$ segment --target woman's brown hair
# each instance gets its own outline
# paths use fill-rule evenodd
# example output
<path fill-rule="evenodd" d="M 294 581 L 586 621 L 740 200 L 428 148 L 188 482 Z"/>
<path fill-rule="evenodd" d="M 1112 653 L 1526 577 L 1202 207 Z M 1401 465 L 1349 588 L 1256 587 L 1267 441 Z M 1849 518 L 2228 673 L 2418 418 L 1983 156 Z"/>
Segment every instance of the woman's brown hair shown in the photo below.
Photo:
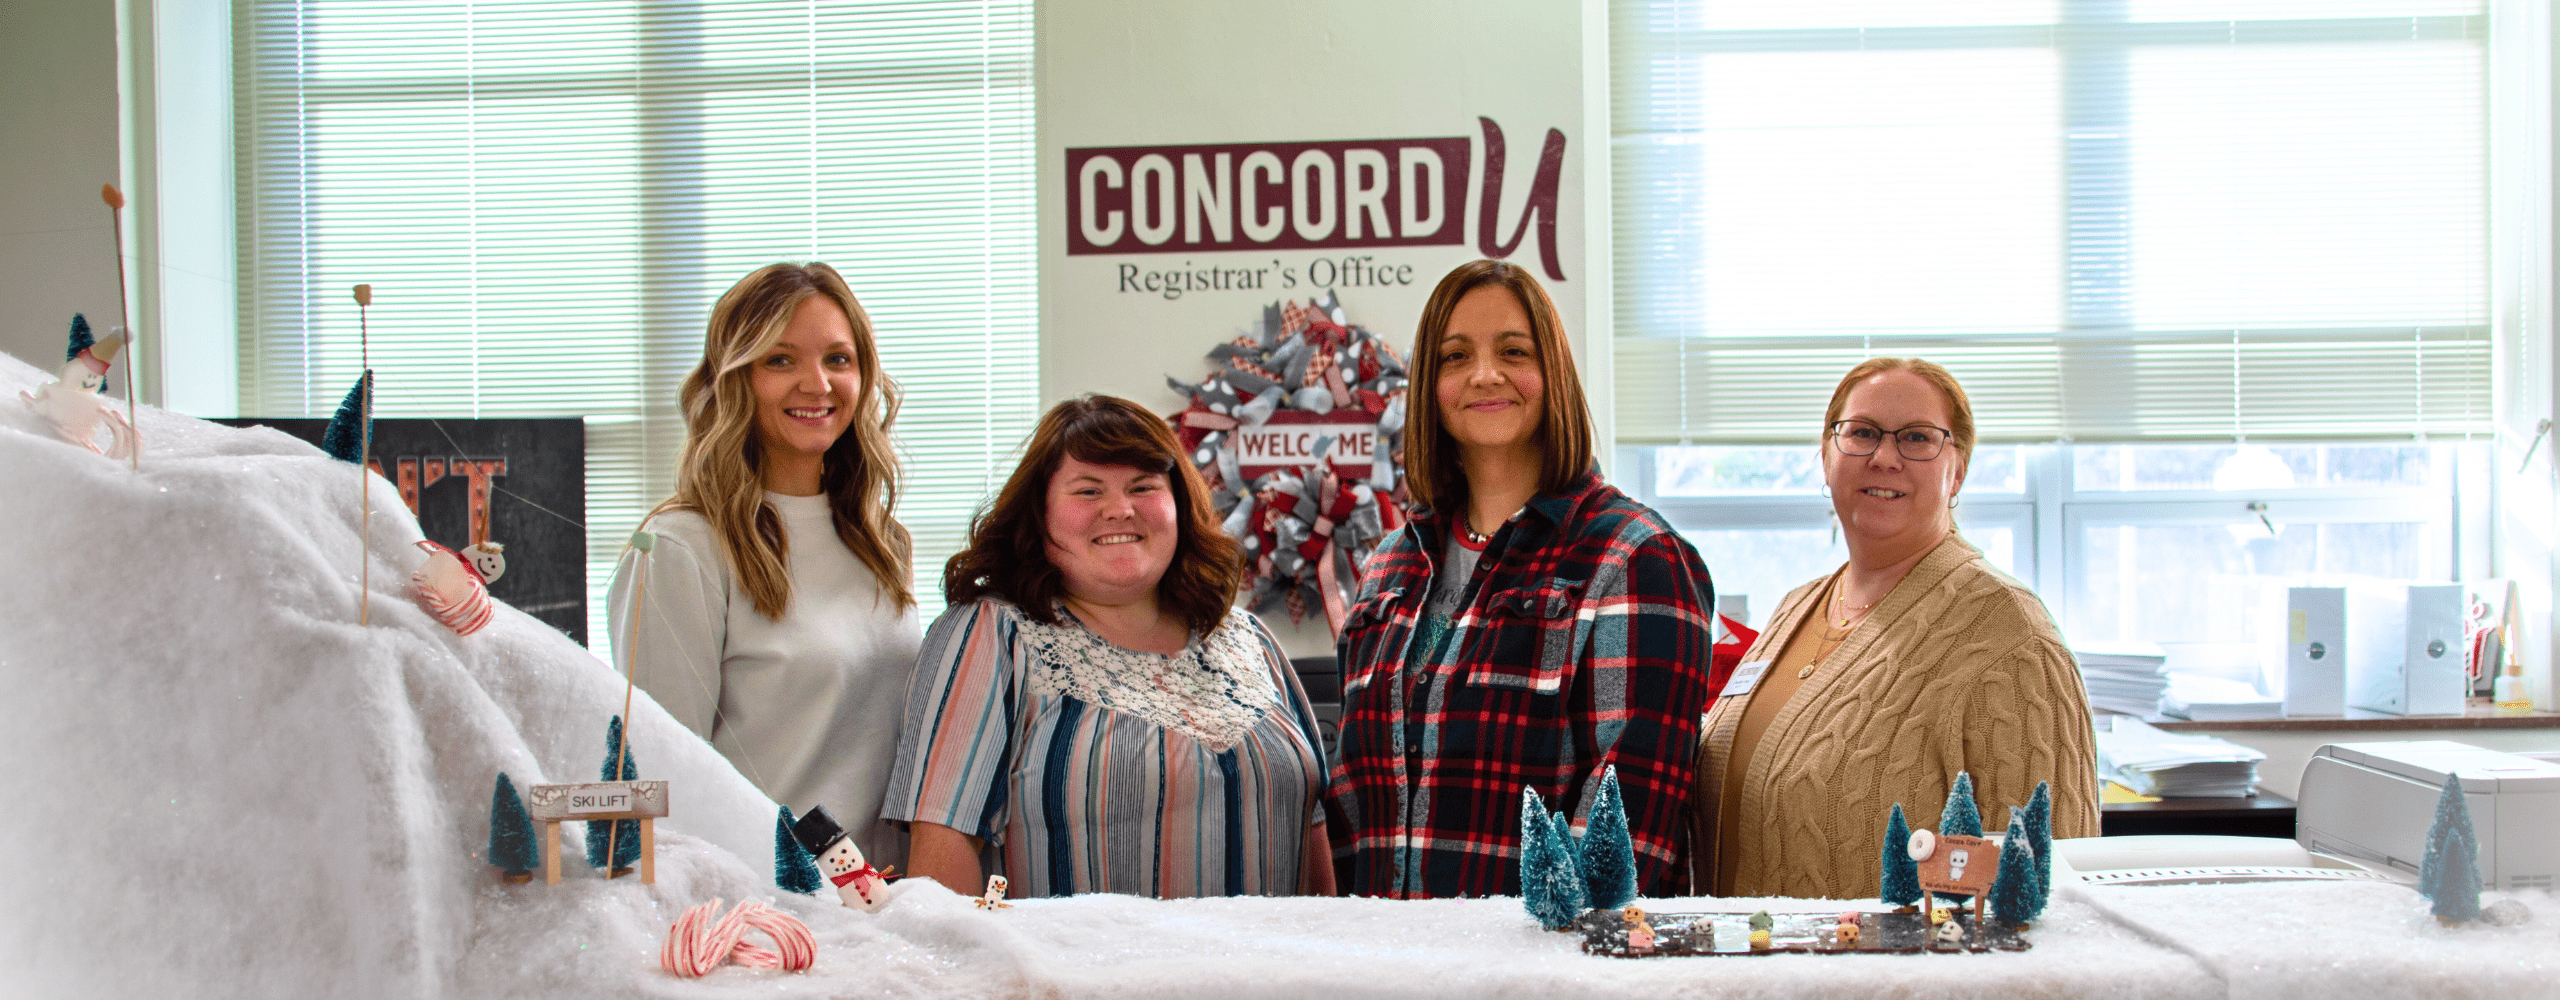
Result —
<path fill-rule="evenodd" d="M 1194 634 L 1204 634 L 1221 624 L 1244 581 L 1244 559 L 1239 545 L 1222 532 L 1207 486 L 1162 418 L 1125 399 L 1090 394 L 1058 404 L 1040 420 L 1016 469 L 1001 490 L 973 519 L 968 546 L 949 560 L 944 571 L 945 598 L 954 606 L 990 596 L 1009 600 L 1029 619 L 1056 625 L 1055 604 L 1065 591 L 1060 569 L 1050 560 L 1046 518 L 1047 494 L 1053 476 L 1068 455 L 1091 464 L 1129 467 L 1166 475 L 1176 500 L 1177 539 L 1171 561 L 1156 587 L 1160 608 L 1181 618 Z"/>
<path fill-rule="evenodd" d="M 1529 271 L 1502 261 L 1479 260 L 1460 265 L 1441 280 L 1425 303 L 1412 350 L 1404 444 L 1408 491 L 1416 505 L 1436 511 L 1455 510 L 1467 494 L 1455 442 L 1442 428 L 1435 390 L 1441 371 L 1441 342 L 1459 300 L 1480 287 L 1499 286 L 1510 290 L 1526 312 L 1544 383 L 1537 437 L 1543 452 L 1540 492 L 1562 491 L 1594 466 L 1592 418 L 1564 330 L 1552 301 Z"/>
<path fill-rule="evenodd" d="M 760 614 L 778 621 L 790 605 L 789 541 L 776 512 L 763 499 L 762 445 L 756 433 L 751 366 L 774 349 L 798 306 L 812 296 L 826 296 L 842 309 L 850 324 L 860 382 L 849 427 L 824 454 L 820 485 L 832 511 L 836 536 L 869 570 L 897 608 L 913 606 L 911 536 L 892 516 L 900 470 L 888 434 L 899 407 L 900 392 L 881 367 L 869 318 L 840 274 L 826 263 L 768 265 L 739 280 L 719 299 L 710 316 L 702 359 L 683 382 L 680 396 L 687 429 L 675 494 L 656 510 L 691 510 L 707 520 L 738 583 Z"/>
<path fill-rule="evenodd" d="M 1935 387 L 1947 398 L 1949 410 L 1949 443 L 1963 455 L 1968 466 L 1976 441 L 1976 429 L 1967 394 L 1955 377 L 1944 366 L 1919 358 L 1874 357 L 1862 362 L 1850 370 L 1837 385 L 1825 413 L 1820 442 L 1827 447 L 1830 437 L 1830 428 L 1840 420 L 1848 396 L 1857 383 L 1876 375 L 1893 371 L 1910 371 Z"/>

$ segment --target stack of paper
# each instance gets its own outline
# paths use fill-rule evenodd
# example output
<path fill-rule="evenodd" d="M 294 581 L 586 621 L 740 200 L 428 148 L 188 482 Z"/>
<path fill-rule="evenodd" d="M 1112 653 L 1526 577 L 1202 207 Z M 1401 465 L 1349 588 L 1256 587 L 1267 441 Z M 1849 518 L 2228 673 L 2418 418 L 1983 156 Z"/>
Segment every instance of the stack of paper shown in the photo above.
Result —
<path fill-rule="evenodd" d="M 2210 736 L 2166 732 L 2132 718 L 2116 717 L 2096 734 L 2100 777 L 2120 783 L 2141 794 L 2162 797 L 2245 797 L 2254 795 L 2257 765 L 2266 756 L 2259 751 Z"/>
<path fill-rule="evenodd" d="M 2159 711 L 2161 699 L 2169 683 L 2164 671 L 2166 656 L 2162 648 L 2152 642 L 2127 643 L 2083 643 L 2072 652 L 2080 668 L 2092 708 L 2146 718 Z"/>
<path fill-rule="evenodd" d="M 2267 696 L 2252 685 L 2234 680 L 2206 675 L 2180 673 L 2171 676 L 2167 693 L 2160 704 L 2163 714 L 2199 721 L 2276 718 L 2283 715 L 2281 700 Z"/>

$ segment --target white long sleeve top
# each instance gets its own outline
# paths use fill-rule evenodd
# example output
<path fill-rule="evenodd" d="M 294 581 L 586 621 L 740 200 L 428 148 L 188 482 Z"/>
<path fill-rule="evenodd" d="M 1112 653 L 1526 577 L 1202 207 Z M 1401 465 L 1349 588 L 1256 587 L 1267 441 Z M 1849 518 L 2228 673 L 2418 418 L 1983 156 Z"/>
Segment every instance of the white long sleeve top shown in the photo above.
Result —
<path fill-rule="evenodd" d="M 789 538 L 790 604 L 779 621 L 766 618 L 738 586 L 707 520 L 687 510 L 661 513 L 647 523 L 656 536 L 633 650 L 623 650 L 633 615 L 630 603 L 637 553 L 625 554 L 609 592 L 609 614 L 617 659 L 627 662 L 635 683 L 682 723 L 706 739 L 766 794 L 800 814 L 820 804 L 850 832 L 873 866 L 904 865 L 903 836 L 878 818 L 897 750 L 904 703 L 923 633 L 914 608 L 898 609 L 871 573 L 836 536 L 825 496 L 795 497 L 766 492 Z"/>

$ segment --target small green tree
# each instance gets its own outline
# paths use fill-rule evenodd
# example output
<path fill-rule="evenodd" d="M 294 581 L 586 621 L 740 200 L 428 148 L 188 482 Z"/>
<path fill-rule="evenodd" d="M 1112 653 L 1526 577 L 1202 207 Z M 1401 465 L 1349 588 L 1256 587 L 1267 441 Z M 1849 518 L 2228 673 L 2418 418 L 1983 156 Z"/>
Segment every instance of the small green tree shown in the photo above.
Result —
<path fill-rule="evenodd" d="M 777 885 L 786 891 L 803 894 L 814 894 L 821 891 L 825 883 L 811 855 L 792 833 L 795 819 L 788 805 L 780 805 L 778 812 L 775 837 L 775 876 Z"/>
<path fill-rule="evenodd" d="M 360 375 L 324 429 L 322 440 L 323 450 L 334 459 L 359 464 L 366 463 L 364 444 L 371 420 L 373 372 L 369 368 Z"/>
<path fill-rule="evenodd" d="M 2041 913 L 2043 903 L 2035 872 L 2035 855 L 2020 811 L 2013 810 L 2001 850 L 1996 878 L 1990 894 L 1990 903 L 1995 919 L 2008 926 L 2023 927 Z"/>
<path fill-rule="evenodd" d="M 2038 782 L 2024 813 L 2023 821 L 2029 847 L 2034 853 L 2034 863 L 2037 879 L 2037 895 L 2040 900 L 2049 900 L 2051 886 L 2052 832 L 2051 826 L 2052 806 L 2050 782 Z"/>
<path fill-rule="evenodd" d="M 487 860 L 511 878 L 524 878 L 540 864 L 534 827 L 528 812 L 507 774 L 500 772 L 494 782 Z"/>
<path fill-rule="evenodd" d="M 1908 906 L 1917 903 L 1923 894 L 1918 878 L 1916 862 L 1909 855 L 1910 830 L 1901 805 L 1897 802 L 1891 808 L 1881 851 L 1882 869 L 1879 898 L 1885 903 L 1897 906 Z"/>
<path fill-rule="evenodd" d="M 611 868 L 627 868 L 639 859 L 639 822 L 635 820 L 587 821 L 587 858 L 592 867 L 607 868 L 607 853 L 611 854 Z M 636 759 L 625 751 L 623 719 L 615 715 L 609 722 L 606 751 L 601 769 L 601 781 L 625 781 L 638 779 Z"/>
<path fill-rule="evenodd" d="M 1943 807 L 1937 831 L 1938 836 L 1959 836 L 1980 837 L 1983 833 L 1981 815 L 1976 803 L 1973 783 L 1968 771 L 1959 771 Z M 1939 898 L 1962 904 L 1970 901 L 1972 897 L 1968 895 L 1939 894 Z"/>
<path fill-rule="evenodd" d="M 1588 902 L 1593 908 L 1614 909 L 1630 904 L 1639 894 L 1632 842 L 1616 773 L 1613 765 L 1604 769 L 1596 799 L 1591 809 L 1579 850 L 1582 871 L 1588 890 Z"/>
<path fill-rule="evenodd" d="M 2431 900 L 2434 915 L 2447 924 L 2477 920 L 2481 911 L 2479 899 L 2482 885 L 2477 856 L 2479 846 L 2457 775 L 2449 773 L 2441 793 L 2434 821 L 2428 835 L 2418 890 Z"/>
<path fill-rule="evenodd" d="M 1551 815 L 1534 789 L 1524 788 L 1521 821 L 1520 886 L 1525 909 L 1545 928 L 1556 931 L 1568 927 L 1581 910 L 1580 901 L 1588 892 L 1574 866 L 1569 842 L 1558 837 Z"/>

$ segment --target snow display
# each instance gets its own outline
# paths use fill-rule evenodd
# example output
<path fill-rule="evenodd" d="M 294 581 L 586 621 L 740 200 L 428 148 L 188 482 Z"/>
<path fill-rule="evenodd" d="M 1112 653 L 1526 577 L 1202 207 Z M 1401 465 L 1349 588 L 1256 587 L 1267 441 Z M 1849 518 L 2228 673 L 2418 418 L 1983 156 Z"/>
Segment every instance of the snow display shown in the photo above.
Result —
<path fill-rule="evenodd" d="M 2027 952 L 1950 956 L 1823 956 L 1625 961 L 1581 954 L 1578 936 L 1542 931 L 1515 899 L 1421 901 L 1074 897 L 988 910 L 924 881 L 901 884 L 876 914 L 774 885 L 777 806 L 642 693 L 630 705 L 628 736 L 649 777 L 669 781 L 670 815 L 656 822 L 656 884 L 603 879 L 585 863 L 582 825 L 563 824 L 560 885 L 507 884 L 488 855 L 499 773 L 514 787 L 588 780 L 625 691 L 619 674 L 550 627 L 503 605 L 477 634 L 459 636 L 406 597 L 420 532 L 391 485 L 374 478 L 370 530 L 362 533 L 346 466 L 277 431 L 227 428 L 140 407 L 141 471 L 62 441 L 33 409 L 0 404 L 0 532 L 14 567 L 0 582 L 0 963 L 0 995 L 330 998 L 923 997 L 1930 996 L 2222 997 L 2447 994 L 2548 997 L 2560 979 L 2559 908 L 2545 892 L 2514 894 L 2534 912 L 2522 925 L 2442 928 L 2407 887 L 2372 884 L 2087 889 L 2060 883 Z M 725 965 L 696 980 L 660 969 L 669 930 L 683 913 L 714 900 L 762 902 L 808 926 L 815 962 L 806 973 Z M 1834 912 L 1879 904 L 1804 900 L 1645 900 L 1648 910 Z M 0 402 L 52 377 L 15 359 L 0 358 Z M 371 627 L 355 624 L 359 578 L 371 580 Z"/>

